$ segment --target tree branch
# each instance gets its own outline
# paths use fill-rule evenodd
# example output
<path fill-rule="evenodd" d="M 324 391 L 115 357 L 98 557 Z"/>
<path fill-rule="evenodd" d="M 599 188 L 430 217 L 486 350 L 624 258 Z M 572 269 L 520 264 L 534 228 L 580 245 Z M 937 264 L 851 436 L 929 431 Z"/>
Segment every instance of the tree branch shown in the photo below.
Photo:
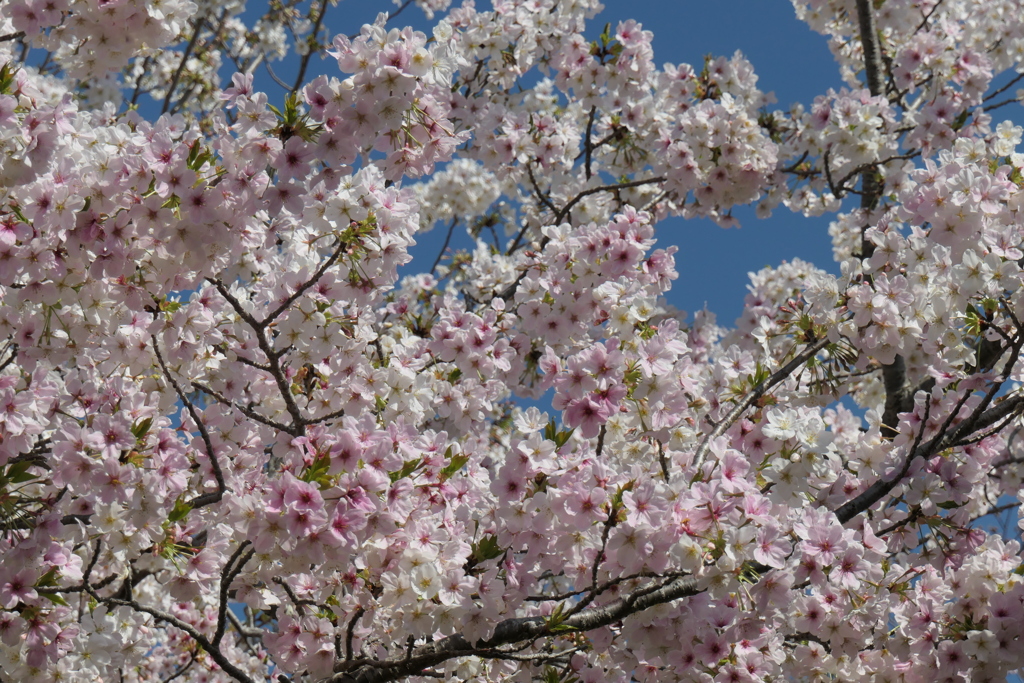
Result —
<path fill-rule="evenodd" d="M 431 276 L 435 273 L 437 268 L 441 261 L 450 242 L 455 227 L 458 221 L 458 217 L 454 217 L 448 227 L 447 233 L 443 244 L 430 270 Z"/>
<path fill-rule="evenodd" d="M 897 476 L 889 480 L 879 479 L 866 490 L 837 509 L 835 513 L 840 522 L 844 524 L 873 506 L 901 482 L 912 461 L 919 457 L 928 457 L 952 444 L 958 439 L 970 435 L 961 433 L 959 429 L 947 438 L 942 432 L 912 451 Z M 1024 407 L 1024 395 L 1019 394 L 1004 400 L 976 417 L 973 421 L 972 430 L 983 430 L 1013 413 L 1020 413 Z"/>
<path fill-rule="evenodd" d="M 878 34 L 871 0 L 856 0 L 859 31 L 864 57 L 867 86 L 873 96 L 880 96 L 884 91 L 882 76 L 883 70 L 881 58 L 881 51 L 878 39 Z"/>
<path fill-rule="evenodd" d="M 218 402 L 240 411 L 247 417 L 255 421 L 283 432 L 288 433 L 292 433 L 292 427 L 278 422 L 264 416 L 253 410 L 233 402 L 228 399 L 204 384 L 197 381 L 191 381 L 192 386 L 201 391 L 209 395 Z"/>
<path fill-rule="evenodd" d="M 294 84 L 291 89 L 292 93 L 298 91 L 301 86 L 307 70 L 309 62 L 314 52 L 311 45 L 307 44 L 307 52 L 302 57 L 298 73 Z M 312 29 L 307 39 L 307 43 L 311 37 L 319 45 L 316 37 L 322 25 L 326 12 L 328 0 L 321 0 L 315 21 Z M 318 47 L 318 51 L 323 47 Z"/>
<path fill-rule="evenodd" d="M 664 182 L 667 179 L 661 176 L 657 176 L 651 178 L 595 187 L 582 191 L 578 194 L 556 214 L 554 221 L 554 225 L 559 225 L 565 217 L 577 203 L 587 196 L 601 192 L 612 191 L 637 187 L 645 185 Z"/>
<path fill-rule="evenodd" d="M 308 423 L 303 416 L 290 391 L 289 385 L 280 362 L 280 358 L 286 351 L 276 351 L 271 345 L 266 334 L 266 329 L 275 316 L 280 314 L 276 310 L 262 321 L 258 321 L 250 314 L 244 310 L 237 298 L 233 296 L 220 279 L 207 278 L 207 281 L 214 285 L 236 312 L 250 327 L 255 333 L 259 347 L 267 357 L 270 368 L 270 373 L 278 386 L 281 395 L 287 410 L 292 418 L 292 425 L 282 430 L 294 436 L 301 436 L 304 432 L 304 428 Z M 322 265 L 321 270 L 327 271 Z"/>
<path fill-rule="evenodd" d="M 256 683 L 246 673 L 237 667 L 215 646 L 199 631 L 190 624 L 170 614 L 157 609 L 142 605 L 134 600 L 125 600 L 117 598 L 103 598 L 93 591 L 89 591 L 93 598 L 102 603 L 118 606 L 125 606 L 142 613 L 147 614 L 188 634 L 220 667 L 223 671 L 241 683 Z"/>
<path fill-rule="evenodd" d="M 500 657 L 504 653 L 497 648 L 517 644 L 528 644 L 536 639 L 552 635 L 544 617 L 509 618 L 497 625 L 491 638 L 472 644 L 462 635 L 458 634 L 415 648 L 410 657 L 401 656 L 383 661 L 358 660 L 337 663 L 335 676 L 324 680 L 333 683 L 385 683 L 414 675 L 453 658 L 469 656 Z M 697 578 L 687 577 L 672 580 L 652 588 L 644 588 L 601 607 L 574 614 L 560 623 L 571 630 L 588 631 L 610 625 L 657 605 L 664 604 L 700 593 Z"/>
<path fill-rule="evenodd" d="M 198 20 L 190 40 L 186 47 L 178 66 L 170 82 L 164 101 L 162 105 L 161 114 L 166 113 L 170 107 L 171 100 L 176 89 L 187 62 L 195 46 L 202 28 L 206 21 L 206 17 L 202 15 Z"/>
<path fill-rule="evenodd" d="M 222 570 L 220 582 L 220 596 L 217 626 L 213 641 L 213 646 L 218 646 L 225 632 L 227 624 L 228 600 L 228 591 L 231 584 L 241 571 L 244 566 L 254 555 L 255 551 L 250 549 L 243 557 L 243 553 L 251 543 L 245 539 L 230 557 Z"/>
<path fill-rule="evenodd" d="M 712 440 L 721 436 L 741 417 L 743 413 L 768 391 L 784 380 L 829 343 L 828 338 L 822 338 L 808 347 L 780 369 L 754 387 L 741 402 L 736 405 L 724 419 L 720 422 L 704 437 L 694 456 L 695 480 L 702 476 L 701 470 Z"/>
<path fill-rule="evenodd" d="M 334 264 L 346 248 L 347 244 L 339 239 L 336 242 L 337 247 L 331 255 L 320 267 L 312 277 L 297 288 L 295 292 L 262 320 L 258 323 L 261 329 L 265 329 L 282 314 L 299 298 L 315 284 Z"/>
<path fill-rule="evenodd" d="M 209 434 L 204 423 L 199 417 L 194 405 L 171 374 L 161 354 L 156 336 L 151 337 L 155 354 L 159 364 L 165 376 L 188 411 L 191 418 L 197 426 L 206 449 L 217 485 L 217 491 L 199 495 L 192 499 L 189 503 L 194 510 L 220 501 L 227 488 L 222 471 Z"/>

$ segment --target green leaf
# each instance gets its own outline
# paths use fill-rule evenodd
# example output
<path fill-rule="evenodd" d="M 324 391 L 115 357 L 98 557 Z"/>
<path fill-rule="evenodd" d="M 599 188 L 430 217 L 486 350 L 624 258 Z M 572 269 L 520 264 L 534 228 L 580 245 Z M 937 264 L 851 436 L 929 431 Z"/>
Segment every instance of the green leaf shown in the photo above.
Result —
<path fill-rule="evenodd" d="M 312 464 L 304 471 L 300 478 L 303 482 L 316 483 L 321 490 L 328 488 L 334 484 L 331 478 L 329 472 L 331 465 L 330 456 L 326 454 L 316 458 Z"/>
<path fill-rule="evenodd" d="M 545 427 L 544 432 L 544 438 L 553 442 L 557 433 L 557 429 L 553 417 Z"/>
<path fill-rule="evenodd" d="M 14 77 L 18 70 L 18 68 L 14 63 L 9 61 L 0 68 L 0 94 L 10 94 L 12 91 L 12 86 L 14 83 Z"/>
<path fill-rule="evenodd" d="M 145 437 L 153 423 L 153 418 L 147 418 L 137 423 L 130 429 L 137 440 L 141 440 Z"/>
<path fill-rule="evenodd" d="M 497 537 L 488 533 L 478 541 L 472 545 L 472 551 L 471 558 L 477 563 L 496 558 L 502 555 L 504 551 L 497 542 Z"/>
<path fill-rule="evenodd" d="M 449 373 L 447 380 L 448 382 L 453 384 L 461 377 L 463 373 L 462 373 L 461 369 L 456 368 Z"/>
<path fill-rule="evenodd" d="M 57 582 L 57 569 L 54 567 L 49 570 L 35 582 L 34 587 L 38 588 L 55 586 Z"/>
<path fill-rule="evenodd" d="M 10 204 L 9 207 L 11 210 L 19 220 L 21 223 L 29 224 L 30 222 L 24 215 L 21 210 L 19 206 L 15 204 Z"/>
<path fill-rule="evenodd" d="M 970 111 L 965 109 L 955 120 L 951 126 L 954 131 L 958 131 L 963 128 L 967 121 L 970 115 Z"/>
<path fill-rule="evenodd" d="M 22 461 L 9 466 L 6 473 L 2 479 L 5 483 L 23 483 L 35 479 L 35 476 L 27 471 L 33 464 L 28 461 Z"/>
<path fill-rule="evenodd" d="M 449 459 L 449 463 L 440 472 L 439 477 L 442 482 L 446 481 L 456 474 L 469 460 L 469 456 L 464 454 L 452 455 L 452 448 L 450 446 L 445 455 Z"/>
<path fill-rule="evenodd" d="M 185 518 L 192 508 L 192 507 L 188 502 L 181 498 L 179 498 L 168 515 L 167 520 L 168 523 L 173 524 Z"/>
<path fill-rule="evenodd" d="M 422 467 L 423 463 L 422 459 L 416 459 L 414 460 L 406 461 L 401 470 L 389 473 L 390 481 L 395 482 L 409 476 Z"/>
<path fill-rule="evenodd" d="M 66 607 L 70 607 L 70 604 L 60 595 L 55 593 L 44 592 L 39 594 L 39 595 L 53 603 L 62 606 Z"/>
<path fill-rule="evenodd" d="M 553 440 L 558 448 L 561 448 L 569 439 L 575 431 L 575 428 L 568 430 L 563 430 L 559 432 L 555 435 Z"/>

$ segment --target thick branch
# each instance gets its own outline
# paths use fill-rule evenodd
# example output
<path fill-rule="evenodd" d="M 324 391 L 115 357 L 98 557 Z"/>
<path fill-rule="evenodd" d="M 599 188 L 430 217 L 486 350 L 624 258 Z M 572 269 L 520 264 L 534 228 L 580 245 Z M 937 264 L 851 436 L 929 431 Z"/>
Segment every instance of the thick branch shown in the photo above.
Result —
<path fill-rule="evenodd" d="M 490 639 L 472 644 L 459 633 L 414 649 L 411 655 L 384 661 L 369 662 L 362 660 L 335 665 L 338 673 L 326 681 L 332 683 L 385 683 L 418 674 L 424 670 L 456 657 L 470 656 L 499 657 L 506 653 L 500 647 L 526 643 L 551 634 L 543 617 L 511 618 L 499 623 Z M 692 577 L 675 579 L 654 588 L 641 589 L 607 605 L 575 614 L 563 621 L 563 625 L 579 631 L 588 631 L 610 625 L 655 606 L 699 594 L 698 580 Z"/>
<path fill-rule="evenodd" d="M 912 451 L 899 474 L 890 480 L 880 479 L 859 495 L 836 510 L 836 515 L 840 522 L 844 524 L 870 508 L 885 496 L 900 483 L 911 462 L 918 457 L 928 457 L 953 444 L 956 440 L 969 437 L 971 433 L 985 429 L 1015 412 L 1020 412 L 1024 406 L 1024 395 L 1018 394 L 1003 401 L 982 413 L 977 413 L 969 419 L 970 429 L 966 433 L 961 429 L 969 423 L 966 422 L 949 437 L 941 433 Z"/>
<path fill-rule="evenodd" d="M 246 673 L 237 667 L 215 646 L 199 631 L 190 624 L 170 614 L 157 609 L 145 606 L 133 600 L 124 600 L 116 598 L 103 598 L 97 594 L 90 591 L 91 596 L 99 602 L 112 605 L 125 606 L 142 613 L 147 614 L 188 634 L 202 649 L 206 651 L 225 673 L 241 683 L 256 683 Z"/>
<path fill-rule="evenodd" d="M 874 97 L 883 94 L 884 90 L 882 77 L 883 71 L 879 41 L 871 0 L 856 0 L 860 38 L 864 55 L 866 80 L 869 90 Z"/>
<path fill-rule="evenodd" d="M 892 364 L 882 366 L 882 376 L 885 393 L 885 401 L 882 419 L 881 432 L 884 437 L 891 438 L 898 434 L 899 414 L 912 410 L 914 391 L 907 381 L 905 361 L 901 355 L 896 355 Z"/>
<path fill-rule="evenodd" d="M 213 640 L 213 645 L 218 646 L 224 634 L 227 625 L 228 599 L 228 591 L 231 584 L 241 571 L 244 566 L 255 554 L 255 550 L 250 550 L 243 556 L 242 554 L 251 543 L 247 540 L 242 542 L 226 563 L 222 571 L 220 587 L 218 618 L 217 628 Z"/>

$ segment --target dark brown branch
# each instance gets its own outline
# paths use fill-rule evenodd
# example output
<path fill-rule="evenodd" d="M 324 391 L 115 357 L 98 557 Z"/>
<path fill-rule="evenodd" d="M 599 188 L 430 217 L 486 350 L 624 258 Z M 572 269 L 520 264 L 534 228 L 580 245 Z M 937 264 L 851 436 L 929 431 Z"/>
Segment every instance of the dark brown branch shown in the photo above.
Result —
<path fill-rule="evenodd" d="M 400 657 L 382 661 L 355 660 L 336 664 L 336 674 L 329 679 L 330 683 L 385 683 L 412 676 L 453 658 L 466 656 L 499 657 L 508 652 L 497 648 L 519 644 L 527 646 L 536 639 L 552 635 L 544 617 L 507 618 L 496 626 L 492 637 L 473 644 L 459 633 L 414 649 L 410 657 L 406 658 L 404 652 Z M 686 577 L 671 580 L 663 584 L 641 589 L 601 607 L 580 612 L 567 618 L 561 624 L 571 630 L 588 631 L 610 625 L 652 607 L 701 593 L 697 579 Z"/>
<path fill-rule="evenodd" d="M 554 225 L 559 225 L 565 217 L 578 202 L 590 195 L 602 192 L 612 192 L 617 190 L 626 189 L 652 184 L 664 182 L 666 178 L 659 176 L 651 178 L 595 187 L 582 191 L 577 195 L 556 214 L 554 221 Z"/>
<path fill-rule="evenodd" d="M 187 62 L 197 42 L 200 33 L 206 21 L 206 17 L 204 16 L 198 19 L 193 33 L 189 42 L 186 47 L 178 66 L 168 86 L 167 92 L 162 106 L 161 113 L 165 113 L 169 110 L 171 101 Z"/>
<path fill-rule="evenodd" d="M 223 671 L 240 683 L 256 683 L 246 673 L 236 666 L 198 630 L 190 624 L 170 614 L 157 609 L 142 605 L 134 600 L 126 600 L 115 598 L 104 598 L 90 590 L 92 597 L 101 603 L 118 606 L 125 606 L 142 613 L 147 614 L 184 632 L 192 638 L 220 667 Z"/>
<path fill-rule="evenodd" d="M 307 44 L 307 52 L 302 56 L 297 76 L 294 84 L 291 89 L 292 93 L 297 92 L 301 86 L 307 70 L 309 62 L 314 52 L 312 44 Z M 327 8 L 328 0 L 321 0 L 313 27 L 306 41 L 312 40 L 316 42 L 318 47 L 317 52 L 321 50 L 317 36 L 323 23 Z"/>
<path fill-rule="evenodd" d="M 433 275 L 441 261 L 448 247 L 453 234 L 454 229 L 458 221 L 458 217 L 454 217 L 448 227 L 447 233 L 443 244 L 429 272 Z"/>
<path fill-rule="evenodd" d="M 907 517 L 894 523 L 887 527 L 875 533 L 877 537 L 881 538 L 909 524 L 916 522 L 921 516 L 921 510 L 920 506 L 914 506 Z"/>
<path fill-rule="evenodd" d="M 280 362 L 280 358 L 286 350 L 277 351 L 271 345 L 266 334 L 267 326 L 275 314 L 273 313 L 263 321 L 257 321 L 252 315 L 245 311 L 238 299 L 232 295 L 222 281 L 209 278 L 206 280 L 214 285 L 243 321 L 247 323 L 256 335 L 258 345 L 268 359 L 271 374 L 277 385 L 287 410 L 292 418 L 292 425 L 282 430 L 294 436 L 299 436 L 304 433 L 305 425 L 309 423 L 303 416 L 291 393 L 289 385 Z"/>
<path fill-rule="evenodd" d="M 345 416 L 345 409 L 340 409 L 327 414 L 307 421 L 307 425 L 313 425 L 332 420 Z"/>
<path fill-rule="evenodd" d="M 191 418 L 199 431 L 206 450 L 217 485 L 217 491 L 199 495 L 188 502 L 194 510 L 220 501 L 227 488 L 222 471 L 209 434 L 194 405 L 171 374 L 161 354 L 155 334 L 152 340 L 154 352 L 165 377 L 172 386 L 179 398 L 185 406 Z"/>
<path fill-rule="evenodd" d="M 256 553 L 253 549 L 242 555 L 251 543 L 246 539 L 238 547 L 225 564 L 221 574 L 217 628 L 212 643 L 218 647 L 227 627 L 228 597 L 228 591 L 231 584 L 241 571 L 244 566 Z"/>
<path fill-rule="evenodd" d="M 318 269 L 311 278 L 298 287 L 294 293 L 290 296 L 260 322 L 258 324 L 261 329 L 265 329 L 282 314 L 299 298 L 322 278 L 325 273 L 331 268 L 343 252 L 347 244 L 339 239 L 336 243 L 337 247 L 331 255 Z"/>
<path fill-rule="evenodd" d="M 365 613 L 365 611 L 362 606 L 358 606 L 349 621 L 346 629 L 345 644 L 345 660 L 348 662 L 353 660 L 353 640 L 355 627 L 359 620 Z"/>
<path fill-rule="evenodd" d="M 670 473 L 667 459 L 665 454 L 663 445 L 659 439 L 657 442 L 659 462 L 665 482 L 670 483 Z"/>
<path fill-rule="evenodd" d="M 236 630 L 242 637 L 244 642 L 248 644 L 247 638 L 262 638 L 265 632 L 261 629 L 257 628 L 251 628 L 244 625 L 230 609 L 226 613 L 228 619 Z"/>
<path fill-rule="evenodd" d="M 865 63 L 865 72 L 868 89 L 873 96 L 883 95 L 884 89 L 882 78 L 883 70 L 881 56 L 881 50 L 878 39 L 878 34 L 871 0 L 856 0 L 859 31 Z"/>
<path fill-rule="evenodd" d="M 586 179 L 589 180 L 592 176 L 592 152 L 594 148 L 592 137 L 593 126 L 596 114 L 596 106 L 592 106 L 589 113 L 585 137 L 585 171 Z"/>
<path fill-rule="evenodd" d="M 996 109 L 1001 108 L 1008 105 L 1019 103 L 1021 100 L 1015 97 L 1003 101 L 986 107 L 986 112 L 992 111 Z"/>
<path fill-rule="evenodd" d="M 986 96 L 983 100 L 983 102 L 987 102 L 1008 90 L 1024 78 L 1024 72 L 1016 76 L 1003 86 Z M 1011 102 L 1018 101 L 1015 97 Z M 987 107 L 986 110 L 991 108 Z"/>
<path fill-rule="evenodd" d="M 694 461 L 695 478 L 702 478 L 701 470 L 712 440 L 722 435 L 741 417 L 743 413 L 768 391 L 781 382 L 790 375 L 827 345 L 830 341 L 825 338 L 814 343 L 808 347 L 780 369 L 754 387 L 741 402 L 736 405 L 725 418 L 714 427 L 702 440 L 694 456 Z"/>
<path fill-rule="evenodd" d="M 263 64 L 268 73 L 275 82 L 281 87 L 285 90 L 290 92 L 291 89 L 290 86 L 277 76 L 273 69 L 268 62 L 264 60 Z"/>
<path fill-rule="evenodd" d="M 891 479 L 879 479 L 866 490 L 837 509 L 835 513 L 840 522 L 844 524 L 871 507 L 879 501 L 901 482 L 912 461 L 919 457 L 928 457 L 957 441 L 960 438 L 970 436 L 970 432 L 963 434 L 958 430 L 948 437 L 941 432 L 930 440 L 916 448 L 909 454 L 899 474 Z M 973 430 L 982 430 L 1002 420 L 1009 415 L 1020 412 L 1024 407 L 1024 395 L 1019 394 L 1004 400 L 971 420 Z M 966 426 L 967 420 L 960 427 Z"/>
<path fill-rule="evenodd" d="M 296 595 L 287 581 L 279 577 L 273 577 L 273 582 L 281 586 L 297 609 L 300 615 L 305 615 L 305 607 L 310 606 L 316 606 L 316 602 L 308 599 L 299 599 Z"/>
<path fill-rule="evenodd" d="M 292 427 L 278 422 L 264 416 L 251 409 L 231 401 L 206 385 L 197 381 L 191 381 L 193 387 L 207 394 L 219 402 L 240 411 L 247 417 L 255 421 L 283 432 L 288 433 L 292 433 Z"/>
<path fill-rule="evenodd" d="M 17 344 L 12 344 L 10 348 L 10 355 L 0 366 L 0 372 L 1 372 L 11 365 L 17 358 L 18 348 L 19 348 Z"/>
<path fill-rule="evenodd" d="M 168 677 L 162 680 L 161 683 L 170 683 L 187 672 L 196 661 L 197 651 L 193 651 L 187 663 L 182 666 Z"/>
<path fill-rule="evenodd" d="M 910 411 L 913 406 L 914 389 L 907 383 L 905 360 L 901 355 L 896 355 L 892 364 L 883 365 L 882 376 L 885 393 L 885 400 L 880 430 L 883 437 L 891 439 L 898 435 L 899 414 Z"/>
<path fill-rule="evenodd" d="M 925 15 L 923 12 L 923 18 L 921 22 L 914 30 L 914 34 L 918 33 L 921 29 L 925 28 L 929 22 L 931 18 L 939 8 L 943 4 L 944 0 L 938 0 L 932 8 Z"/>

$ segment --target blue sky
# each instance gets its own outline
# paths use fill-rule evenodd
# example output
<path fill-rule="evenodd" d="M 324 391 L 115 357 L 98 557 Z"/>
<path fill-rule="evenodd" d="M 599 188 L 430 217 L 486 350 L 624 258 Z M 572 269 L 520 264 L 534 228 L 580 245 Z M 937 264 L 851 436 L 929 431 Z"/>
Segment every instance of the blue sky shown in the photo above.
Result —
<path fill-rule="evenodd" d="M 605 24 L 632 18 L 654 33 L 655 64 L 686 62 L 699 68 L 705 55 L 730 56 L 738 49 L 752 62 L 762 90 L 776 94 L 775 108 L 786 109 L 797 101 L 808 107 L 816 96 L 843 85 L 825 37 L 815 33 L 797 19 L 789 0 L 605 0 L 605 10 L 589 24 L 588 35 L 597 36 Z M 678 245 L 677 268 L 680 276 L 667 296 L 670 303 L 690 313 L 705 307 L 717 314 L 719 323 L 730 327 L 741 313 L 750 273 L 797 257 L 835 273 L 839 268 L 833 263 L 828 227 L 831 217 L 806 218 L 780 207 L 770 219 L 757 219 L 750 208 L 734 210 L 743 227 L 726 230 L 707 220 L 668 219 L 657 225 L 658 246 Z M 344 0 L 328 13 L 327 24 L 332 32 L 355 33 L 363 23 L 372 22 L 378 12 L 397 9 L 389 0 Z M 413 251 L 415 262 L 403 268 L 404 273 L 428 270 L 445 237 L 440 227 L 422 236 Z M 410 25 L 429 34 L 432 25 L 416 7 L 408 7 L 391 25 Z M 332 59 L 313 59 L 308 72 L 309 80 L 319 73 L 336 74 Z M 267 91 L 272 101 L 282 93 L 261 68 L 257 70 L 257 86 Z M 1008 107 L 997 112 L 996 120 L 1012 116 L 1020 122 L 1024 117 L 1019 107 Z M 295 62 L 275 65 L 275 71 L 290 83 Z M 462 247 L 471 244 L 462 232 L 452 243 Z M 489 8 L 489 0 L 477 0 L 478 9 Z M 263 7 L 262 3 L 252 3 L 250 11 Z"/>
<path fill-rule="evenodd" d="M 605 23 L 633 18 L 654 33 L 655 64 L 686 62 L 699 67 L 705 55 L 730 56 L 739 48 L 753 64 L 762 90 L 774 92 L 782 110 L 795 101 L 809 105 L 815 96 L 842 85 L 824 37 L 814 33 L 795 18 L 791 4 L 784 0 L 700 0 L 648 1 L 606 0 L 604 11 L 590 23 L 587 31 L 597 37 Z M 709 220 L 668 219 L 656 227 L 659 246 L 678 245 L 677 266 L 680 275 L 668 297 L 671 304 L 691 313 L 706 306 L 718 315 L 719 323 L 731 326 L 741 311 L 750 272 L 797 257 L 834 272 L 828 228 L 829 217 L 808 219 L 782 208 L 766 221 L 755 218 L 752 210 L 736 210 L 743 227 L 726 231 Z M 350 32 L 392 6 L 384 0 L 345 0 L 328 16 L 333 30 Z M 444 238 L 440 227 L 422 237 L 413 254 L 430 265 Z M 419 11 L 410 6 L 392 25 L 412 25 L 424 31 L 430 25 Z M 319 66 L 330 71 L 330 62 L 321 62 Z M 482 9 L 490 5 L 486 0 L 476 3 Z M 406 268 L 419 272 L 415 262 Z M 267 91 L 274 92 L 272 82 Z"/>
<path fill-rule="evenodd" d="M 605 24 L 632 18 L 654 33 L 655 64 L 686 62 L 699 67 L 705 55 L 730 56 L 738 49 L 753 63 L 762 90 L 776 94 L 776 108 L 785 109 L 797 101 L 808 107 L 816 96 L 843 85 L 825 39 L 797 20 L 789 0 L 605 0 L 605 10 L 589 24 L 588 36 L 597 37 Z M 717 314 L 719 323 L 730 327 L 740 315 L 749 280 L 748 273 L 798 257 L 835 273 L 828 230 L 831 217 L 805 218 L 780 207 L 770 219 L 757 219 L 751 209 L 741 207 L 733 212 L 743 227 L 725 230 L 708 220 L 669 219 L 657 225 L 658 246 L 678 245 L 676 258 L 679 277 L 668 296 L 669 303 L 690 313 L 705 307 Z M 343 0 L 329 11 L 326 24 L 332 33 L 355 33 L 382 11 L 394 12 L 398 7 L 389 0 Z M 445 237 L 440 228 L 420 236 L 420 244 L 412 250 L 416 261 L 403 269 L 403 274 L 429 269 Z M 419 8 L 409 7 L 390 25 L 410 25 L 429 34 L 433 21 L 427 21 Z M 272 103 L 279 103 L 284 91 L 261 68 L 256 70 L 256 87 L 266 91 Z M 339 75 L 332 59 L 312 59 L 307 72 L 307 81 L 322 73 Z M 298 62 L 294 57 L 274 65 L 275 72 L 287 82 L 293 81 Z M 997 121 L 1009 117 L 1024 123 L 1024 108 L 1011 106 L 995 112 Z M 250 2 L 244 18 L 253 19 L 266 8 L 264 1 Z M 461 247 L 471 244 L 462 232 L 452 243 Z M 490 7 L 490 0 L 476 0 L 480 10 Z M 153 103 L 142 102 L 142 110 L 148 115 Z M 227 83 L 231 75 L 225 69 L 223 80 Z"/>
<path fill-rule="evenodd" d="M 628 2 L 624 0 L 608 0 L 598 22 L 634 18 L 654 33 L 655 64 L 686 62 L 699 67 L 705 55 L 730 56 L 739 49 L 754 66 L 760 89 L 777 95 L 776 108 L 785 109 L 794 101 L 809 105 L 815 96 L 843 85 L 825 39 L 797 20 L 791 4 L 785 0 L 734 0 L 711 2 L 680 0 L 673 2 Z M 797 257 L 834 272 L 827 217 L 808 219 L 780 207 L 770 219 L 757 219 L 749 208 L 735 211 L 742 228 L 725 230 L 708 220 L 669 219 L 656 226 L 659 247 L 667 243 L 678 245 L 677 266 L 680 276 L 669 295 L 669 302 L 691 313 L 706 306 L 718 315 L 719 323 L 730 326 L 740 314 L 748 282 L 747 273 Z"/>

